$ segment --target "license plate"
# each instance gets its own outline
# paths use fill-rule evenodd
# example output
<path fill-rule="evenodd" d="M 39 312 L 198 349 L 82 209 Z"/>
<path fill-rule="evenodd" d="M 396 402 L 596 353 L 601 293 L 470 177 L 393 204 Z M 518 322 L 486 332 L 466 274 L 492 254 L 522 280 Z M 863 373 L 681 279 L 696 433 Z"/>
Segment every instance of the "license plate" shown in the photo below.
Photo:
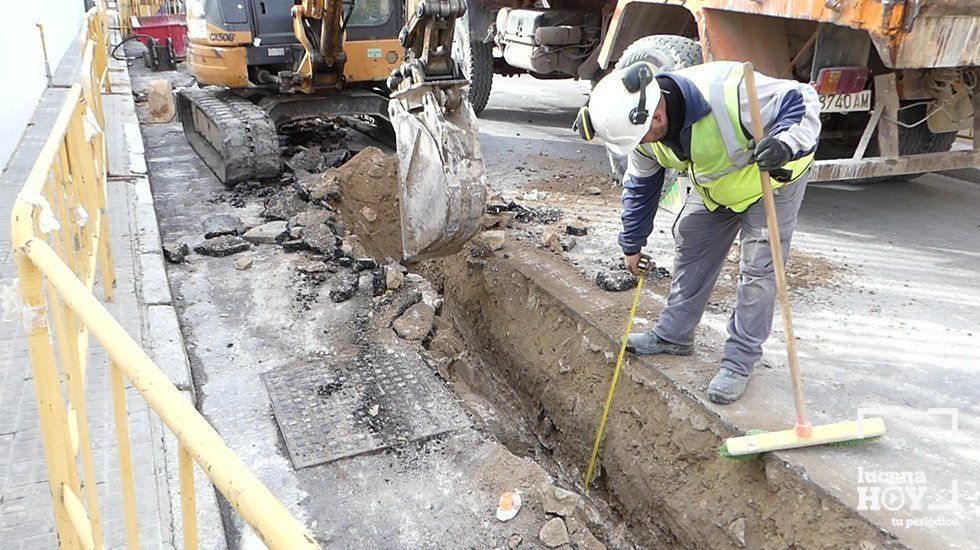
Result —
<path fill-rule="evenodd" d="M 821 108 L 821 112 L 840 112 L 869 111 L 871 108 L 871 90 L 865 90 L 860 92 L 843 94 L 836 94 L 820 95 Z"/>

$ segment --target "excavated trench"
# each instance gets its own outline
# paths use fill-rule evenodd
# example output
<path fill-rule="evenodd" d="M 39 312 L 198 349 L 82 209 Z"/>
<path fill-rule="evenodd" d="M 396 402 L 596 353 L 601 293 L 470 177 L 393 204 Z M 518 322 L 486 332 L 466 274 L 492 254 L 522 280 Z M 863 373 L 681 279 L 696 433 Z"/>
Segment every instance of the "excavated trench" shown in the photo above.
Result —
<path fill-rule="evenodd" d="M 502 441 L 518 454 L 532 454 L 554 475 L 582 491 L 582 481 L 618 347 L 614 335 L 621 330 L 628 293 L 601 293 L 556 256 L 519 241 L 508 241 L 503 249 L 492 252 L 477 239 L 470 248 L 451 258 L 430 262 L 417 268 L 442 288 L 445 306 L 430 351 L 457 386 L 476 393 L 491 403 L 499 419 L 489 423 Z M 717 450 L 724 438 L 739 433 L 650 361 L 631 358 L 621 376 L 605 437 L 600 474 L 589 497 L 596 505 L 612 507 L 628 529 L 629 537 L 642 547 L 861 548 L 901 546 L 893 539 L 779 459 L 771 456 L 751 462 L 733 462 L 720 457 Z M 668 358 L 664 361 L 688 361 L 694 371 L 711 372 L 714 366 L 693 358 Z M 532 434 L 539 445 L 536 451 L 521 434 Z"/>
<path fill-rule="evenodd" d="M 432 335 L 426 341 L 429 355 L 466 404 L 513 453 L 533 458 L 568 486 L 583 490 L 582 482 L 615 359 L 630 293 L 603 293 L 558 256 L 509 236 L 504 247 L 494 251 L 480 235 L 456 255 L 409 267 L 433 282 L 443 295 L 443 305 Z M 606 431 L 599 474 L 590 494 L 590 527 L 612 547 L 783 548 L 889 548 L 903 546 L 774 454 L 752 462 L 734 462 L 718 456 L 718 447 L 726 437 L 742 434 L 690 392 L 699 380 L 708 380 L 716 364 L 693 357 L 631 358 L 625 364 Z M 343 194 L 337 206 L 346 224 L 375 258 L 398 257 L 397 178 L 390 161 L 338 180 Z"/>

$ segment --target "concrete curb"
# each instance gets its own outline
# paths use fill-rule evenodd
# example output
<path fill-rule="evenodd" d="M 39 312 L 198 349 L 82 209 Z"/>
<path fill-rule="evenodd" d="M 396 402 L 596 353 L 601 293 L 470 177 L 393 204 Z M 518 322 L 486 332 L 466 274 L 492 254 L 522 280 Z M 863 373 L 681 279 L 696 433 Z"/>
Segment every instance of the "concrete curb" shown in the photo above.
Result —
<path fill-rule="evenodd" d="M 191 402 L 197 404 L 191 369 L 167 277 L 153 196 L 148 178 L 141 131 L 132 97 L 128 71 L 124 63 L 112 61 L 114 91 L 117 85 L 126 99 L 120 127 L 124 133 L 122 142 L 128 150 L 126 171 L 116 172 L 112 179 L 130 184 L 133 192 L 132 204 L 136 239 L 132 246 L 136 259 L 138 299 L 141 309 L 142 341 L 145 351 Z M 183 546 L 180 491 L 177 460 L 178 442 L 169 430 L 159 420 L 153 428 L 157 484 L 161 494 L 169 494 L 170 504 L 161 508 L 170 511 L 169 517 L 160 520 L 171 527 L 171 543 L 175 549 Z M 205 474 L 197 468 L 195 478 L 200 548 L 217 549 L 228 548 L 216 492 Z"/>

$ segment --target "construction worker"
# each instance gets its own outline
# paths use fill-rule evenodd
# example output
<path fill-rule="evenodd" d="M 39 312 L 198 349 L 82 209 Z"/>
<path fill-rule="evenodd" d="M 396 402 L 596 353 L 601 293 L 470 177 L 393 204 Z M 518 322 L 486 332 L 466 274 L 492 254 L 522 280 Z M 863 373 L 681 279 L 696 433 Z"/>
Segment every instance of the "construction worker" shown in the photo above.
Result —
<path fill-rule="evenodd" d="M 740 271 L 735 308 L 728 323 L 728 333 L 719 370 L 707 386 L 709 400 L 726 405 L 740 398 L 771 331 L 776 289 L 758 170 L 771 172 L 784 259 L 787 255 L 820 132 L 819 98 L 810 85 L 758 75 L 756 81 L 766 135 L 753 137 L 741 63 L 715 62 L 658 74 L 650 63 L 639 62 L 611 72 L 597 84 L 575 124 L 583 138 L 600 137 L 612 152 L 629 156 L 622 195 L 623 229 L 618 238 L 629 272 L 639 276 L 640 252 L 651 232 L 667 168 L 687 173 L 695 192 L 690 192 L 673 228 L 676 244 L 675 265 L 667 303 L 652 330 L 628 336 L 628 350 L 638 354 L 690 355 L 693 351 L 694 335 L 735 235 L 740 235 Z"/>

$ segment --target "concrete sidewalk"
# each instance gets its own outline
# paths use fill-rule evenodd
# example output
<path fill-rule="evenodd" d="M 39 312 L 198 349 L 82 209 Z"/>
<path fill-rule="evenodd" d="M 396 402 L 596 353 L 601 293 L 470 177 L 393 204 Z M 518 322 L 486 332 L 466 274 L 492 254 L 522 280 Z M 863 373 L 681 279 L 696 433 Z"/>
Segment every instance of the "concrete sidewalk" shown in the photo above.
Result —
<path fill-rule="evenodd" d="M 110 74 L 114 93 L 103 96 L 107 120 L 106 134 L 109 151 L 109 179 L 107 195 L 112 249 L 117 277 L 116 299 L 106 305 L 112 314 L 186 394 L 193 399 L 189 370 L 164 268 L 152 197 L 145 173 L 141 138 L 125 63 L 112 61 Z M 30 365 L 26 345 L 25 332 L 18 319 L 0 321 L 0 436 L 0 541 L 6 549 L 55 547 L 57 542 Z M 182 545 L 175 440 L 133 388 L 128 389 L 128 401 L 141 548 L 178 548 Z M 125 530 L 106 353 L 93 341 L 89 361 L 87 395 L 106 548 L 125 547 Z M 55 86 L 45 91 L 32 120 L 0 181 L 0 285 L 16 288 L 16 268 L 10 242 L 9 213 L 66 96 L 71 79 L 56 79 Z M 212 487 L 198 471 L 198 519 L 202 548 L 220 548 L 226 545 Z"/>

